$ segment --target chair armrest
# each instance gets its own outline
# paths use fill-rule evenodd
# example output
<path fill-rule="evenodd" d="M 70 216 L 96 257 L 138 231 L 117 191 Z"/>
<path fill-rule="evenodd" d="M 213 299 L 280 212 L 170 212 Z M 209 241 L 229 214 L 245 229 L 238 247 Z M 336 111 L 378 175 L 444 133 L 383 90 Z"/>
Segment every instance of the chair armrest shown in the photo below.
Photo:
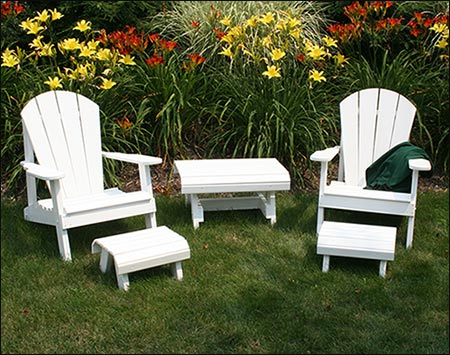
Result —
<path fill-rule="evenodd" d="M 322 150 L 314 152 L 310 157 L 311 161 L 326 162 L 330 161 L 339 153 L 340 147 L 338 146 L 334 146 L 336 147 L 329 148 Z"/>
<path fill-rule="evenodd" d="M 162 162 L 162 158 L 138 154 L 132 154 L 113 152 L 102 152 L 103 157 L 117 160 L 132 163 L 147 165 L 152 165 L 161 164 Z"/>
<path fill-rule="evenodd" d="M 431 170 L 431 164 L 428 160 L 424 159 L 411 159 L 407 162 L 409 162 L 409 168 L 412 170 L 424 171 L 428 171 Z"/>
<path fill-rule="evenodd" d="M 50 181 L 54 180 L 58 180 L 64 177 L 65 173 L 52 168 L 50 168 L 33 163 L 24 161 L 23 160 L 20 164 L 24 169 L 27 173 L 33 175 L 33 176 L 44 180 L 48 180 Z"/>

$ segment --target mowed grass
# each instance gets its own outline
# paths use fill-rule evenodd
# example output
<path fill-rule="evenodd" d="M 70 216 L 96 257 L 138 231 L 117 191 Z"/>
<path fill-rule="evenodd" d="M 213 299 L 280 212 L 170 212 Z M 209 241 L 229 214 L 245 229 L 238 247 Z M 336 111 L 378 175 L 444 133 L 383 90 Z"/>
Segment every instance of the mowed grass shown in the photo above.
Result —
<path fill-rule="evenodd" d="M 395 260 L 388 263 L 386 279 L 379 278 L 377 260 L 332 257 L 329 273 L 321 272 L 322 257 L 316 254 L 317 237 L 315 232 L 317 195 L 313 193 L 277 193 L 277 223 L 273 228 L 259 211 L 205 212 L 205 221 L 198 230 L 193 229 L 189 210 L 182 196 L 157 196 L 158 224 L 167 226 L 188 239 L 192 257 L 183 263 L 184 279 L 181 283 L 173 279 L 167 265 L 130 274 L 130 290 L 125 292 L 118 289 L 114 272 L 102 274 L 99 269 L 99 254 L 91 254 L 90 245 L 94 238 L 145 228 L 143 216 L 70 230 L 73 263 L 60 261 L 54 227 L 23 221 L 24 202 L 2 200 L 1 213 L 1 299 L 1 341 L 2 353 L 319 353 L 372 354 L 376 353 L 449 354 L 449 236 L 448 211 L 448 191 L 419 193 L 413 249 L 405 250 L 406 219 L 390 219 L 398 228 Z M 352 217 L 361 223 L 379 223 L 385 216 L 340 215 L 336 212 L 326 212 L 330 218 Z"/>

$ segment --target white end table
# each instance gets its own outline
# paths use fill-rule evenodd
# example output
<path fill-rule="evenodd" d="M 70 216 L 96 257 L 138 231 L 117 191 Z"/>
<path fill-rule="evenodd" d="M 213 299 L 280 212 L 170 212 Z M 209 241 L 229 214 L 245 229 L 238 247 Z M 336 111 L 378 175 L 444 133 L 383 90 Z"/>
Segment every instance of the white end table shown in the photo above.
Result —
<path fill-rule="evenodd" d="M 186 195 L 186 202 L 190 203 L 194 229 L 198 228 L 200 223 L 204 221 L 204 211 L 237 210 L 260 209 L 266 218 L 270 219 L 272 226 L 276 221 L 275 191 L 290 190 L 290 174 L 276 158 L 241 158 L 239 159 L 209 159 L 187 160 L 175 160 L 175 171 L 179 174 L 181 182 L 181 193 Z M 199 198 L 200 194 L 240 193 L 242 192 L 254 193 L 250 196 L 240 196 L 209 198 Z"/>

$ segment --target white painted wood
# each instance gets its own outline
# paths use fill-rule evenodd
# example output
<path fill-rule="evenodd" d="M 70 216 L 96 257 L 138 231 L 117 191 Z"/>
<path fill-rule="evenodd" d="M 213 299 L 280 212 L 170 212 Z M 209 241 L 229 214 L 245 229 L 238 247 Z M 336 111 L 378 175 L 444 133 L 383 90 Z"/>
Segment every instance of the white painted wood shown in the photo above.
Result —
<path fill-rule="evenodd" d="M 190 258 L 190 248 L 185 238 L 165 226 L 162 226 L 154 228 L 95 239 L 92 243 L 91 248 L 92 253 L 97 253 L 101 252 L 100 266 L 101 272 L 106 272 L 110 256 L 113 260 L 119 288 L 127 290 L 129 286 L 128 274 L 132 272 L 167 264 L 171 264 L 171 270 L 174 277 L 178 280 L 182 280 L 183 276 L 181 262 L 182 261 Z M 104 256 L 108 253 L 108 257 Z"/>
<path fill-rule="evenodd" d="M 380 276 L 384 277 L 386 269 L 386 262 L 389 260 L 394 260 L 396 237 L 396 228 L 394 227 L 369 225 L 365 224 L 355 224 L 340 222 L 336 222 L 324 221 L 319 232 L 317 247 L 317 253 L 325 256 L 329 259 L 330 256 L 336 256 L 362 258 L 380 260 Z M 324 259 L 322 270 L 328 270 L 329 265 L 329 261 Z"/>
<path fill-rule="evenodd" d="M 386 274 L 387 265 L 387 261 L 386 260 L 382 260 L 380 261 L 379 270 L 379 275 L 384 278 L 385 278 Z"/>
<path fill-rule="evenodd" d="M 175 167 L 180 176 L 182 187 L 182 193 L 198 193 L 245 192 L 274 191 L 290 190 L 290 180 L 289 173 L 275 158 L 259 158 L 257 159 L 215 159 L 193 160 L 175 160 Z"/>
<path fill-rule="evenodd" d="M 370 88 L 353 93 L 340 102 L 341 128 L 341 137 L 338 181 L 331 180 L 328 185 L 328 163 L 334 157 L 335 147 L 315 152 L 310 156 L 311 160 L 321 162 L 317 224 L 317 234 L 321 228 L 324 218 L 324 208 L 408 216 L 408 228 L 406 240 L 406 247 L 412 246 L 418 179 L 418 171 L 426 171 L 431 169 L 431 164 L 425 159 L 413 159 L 409 161 L 409 166 L 412 170 L 412 178 L 411 193 L 397 193 L 375 190 L 366 190 L 365 171 L 372 163 L 391 148 L 402 142 L 408 141 L 416 111 L 415 106 L 407 99 L 401 95 L 391 90 L 375 88 Z"/>
<path fill-rule="evenodd" d="M 330 260 L 330 256 L 328 255 L 323 255 L 322 270 L 322 272 L 328 272 L 329 270 Z"/>
<path fill-rule="evenodd" d="M 181 262 L 176 262 L 171 264 L 171 270 L 174 277 L 175 278 L 179 281 L 182 281 L 183 279 L 183 273 L 182 266 Z"/>
<path fill-rule="evenodd" d="M 334 146 L 336 147 L 329 148 L 322 150 L 314 152 L 309 158 L 313 161 L 324 162 L 328 162 L 332 160 L 339 152 L 340 148 L 339 146 Z"/>
<path fill-rule="evenodd" d="M 359 108 L 359 96 L 357 92 L 345 98 L 340 104 L 341 124 L 341 146 L 343 150 L 344 174 L 345 181 L 355 186 L 358 182 L 357 172 L 358 170 L 358 160 L 354 158 L 357 153 L 358 142 L 359 116 L 358 118 Z"/>
<path fill-rule="evenodd" d="M 160 163 L 160 158 L 134 154 L 129 155 L 122 153 L 105 153 L 110 158 L 139 164 L 141 191 L 126 193 L 116 188 L 105 190 L 103 184 L 103 173 L 99 106 L 87 98 L 73 92 L 61 91 L 50 91 L 39 95 L 28 102 L 21 112 L 24 136 L 25 161 L 21 163 L 27 175 L 28 206 L 24 210 L 24 218 L 29 221 L 56 226 L 59 250 L 62 258 L 67 261 L 72 260 L 67 229 L 102 222 L 139 215 L 145 215 L 146 227 L 156 227 L 156 206 L 152 190 L 150 166 Z M 38 199 L 35 178 L 46 181 L 51 197 L 50 199 Z"/>
<path fill-rule="evenodd" d="M 411 159 L 407 162 L 409 163 L 409 167 L 411 170 L 424 171 L 428 171 L 432 169 L 431 164 L 428 160 L 424 159 Z"/>
<path fill-rule="evenodd" d="M 123 290 L 126 291 L 128 291 L 130 286 L 128 274 L 118 274 L 117 277 L 118 287 Z"/>
<path fill-rule="evenodd" d="M 216 159 L 194 160 L 175 160 L 175 171 L 180 175 L 181 185 L 181 192 L 186 195 L 186 202 L 190 203 L 194 228 L 198 228 L 200 223 L 204 221 L 204 211 L 260 209 L 267 219 L 270 219 L 272 226 L 276 221 L 276 212 L 275 191 L 290 190 L 290 177 L 288 171 L 274 158 L 260 158 L 256 159 Z M 201 198 L 200 194 L 229 193 L 247 192 L 257 195 L 210 198 Z"/>

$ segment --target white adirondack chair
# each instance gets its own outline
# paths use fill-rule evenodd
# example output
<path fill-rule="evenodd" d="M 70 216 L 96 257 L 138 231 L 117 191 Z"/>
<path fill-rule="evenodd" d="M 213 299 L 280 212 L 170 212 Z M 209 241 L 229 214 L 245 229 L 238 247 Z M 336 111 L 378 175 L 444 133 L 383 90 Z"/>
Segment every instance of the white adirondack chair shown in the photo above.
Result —
<path fill-rule="evenodd" d="M 81 226 L 139 215 L 145 215 L 146 228 L 156 227 L 156 206 L 152 190 L 150 165 L 162 163 L 161 158 L 134 154 L 102 152 L 99 109 L 98 105 L 82 95 L 66 91 L 50 91 L 38 95 L 27 103 L 21 112 L 24 138 L 25 159 L 21 164 L 26 172 L 28 205 L 24 210 L 24 218 L 29 221 L 56 226 L 59 251 L 63 260 L 71 261 L 71 253 L 68 235 L 68 229 Z M 102 157 L 138 164 L 141 190 L 126 193 L 116 188 L 104 189 L 103 168 Z M 45 180 L 49 189 L 51 198 L 39 199 L 36 188 L 36 178 Z"/>
<path fill-rule="evenodd" d="M 409 167 L 412 171 L 412 184 L 410 193 L 404 193 L 366 189 L 365 171 L 375 160 L 399 143 L 408 141 L 416 111 L 415 106 L 407 99 L 401 95 L 391 90 L 375 88 L 370 88 L 353 93 L 340 102 L 341 132 L 341 145 L 314 152 L 309 159 L 321 163 L 317 224 L 317 234 L 324 221 L 324 208 L 358 211 L 403 216 L 408 217 L 408 224 L 406 242 L 406 248 L 412 247 L 419 171 L 427 171 L 432 169 L 429 161 L 424 159 L 409 159 Z M 339 168 L 337 181 L 331 181 L 328 185 L 328 163 L 339 153 Z"/>

